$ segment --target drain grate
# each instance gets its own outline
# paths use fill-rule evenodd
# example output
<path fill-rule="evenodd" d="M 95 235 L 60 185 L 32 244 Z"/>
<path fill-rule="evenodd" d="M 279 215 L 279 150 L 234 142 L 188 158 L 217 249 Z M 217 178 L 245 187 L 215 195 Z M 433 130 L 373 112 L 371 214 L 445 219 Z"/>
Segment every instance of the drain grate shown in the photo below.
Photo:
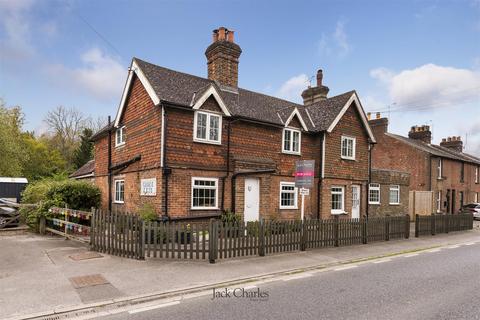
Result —
<path fill-rule="evenodd" d="M 77 289 L 87 287 L 105 284 L 109 284 L 109 282 L 100 274 L 92 274 L 94 275 L 90 275 L 75 277 L 69 278 L 70 282 L 72 283 L 73 287 Z"/>

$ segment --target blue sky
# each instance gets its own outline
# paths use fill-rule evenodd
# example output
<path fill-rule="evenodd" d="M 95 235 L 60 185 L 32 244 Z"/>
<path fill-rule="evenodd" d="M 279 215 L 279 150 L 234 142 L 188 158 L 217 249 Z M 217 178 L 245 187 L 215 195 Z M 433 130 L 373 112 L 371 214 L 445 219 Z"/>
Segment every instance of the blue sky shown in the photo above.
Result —
<path fill-rule="evenodd" d="M 390 109 L 390 131 L 406 135 L 411 125 L 428 124 L 433 125 L 434 142 L 453 134 L 467 138 L 467 151 L 480 155 L 480 0 L 432 1 L 158 1 L 78 1 L 0 0 L 0 96 L 10 105 L 21 105 L 27 115 L 26 128 L 40 133 L 45 127 L 42 121 L 47 111 L 61 105 L 76 108 L 93 117 L 115 115 L 131 58 L 135 56 L 159 65 L 205 77 L 207 72 L 204 51 L 211 41 L 211 31 L 223 25 L 236 31 L 236 41 L 241 47 L 239 83 L 241 87 L 301 102 L 300 94 L 318 68 L 324 69 L 324 83 L 330 87 L 330 97 L 355 88 L 367 112 Z"/>

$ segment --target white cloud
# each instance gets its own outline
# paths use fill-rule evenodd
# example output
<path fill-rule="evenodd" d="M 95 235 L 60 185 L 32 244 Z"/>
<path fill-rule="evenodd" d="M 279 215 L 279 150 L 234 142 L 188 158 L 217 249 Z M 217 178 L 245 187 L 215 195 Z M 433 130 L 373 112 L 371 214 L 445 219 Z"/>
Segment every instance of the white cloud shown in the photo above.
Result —
<path fill-rule="evenodd" d="M 126 70 L 119 61 L 119 60 L 102 52 L 99 48 L 92 48 L 81 55 L 82 66 L 75 68 L 69 68 L 63 65 L 52 65 L 47 68 L 47 72 L 56 79 L 61 79 L 61 83 L 77 90 L 84 92 L 101 100 L 108 100 L 118 98 L 124 85 L 126 74 Z"/>
<path fill-rule="evenodd" d="M 385 68 L 378 68 L 370 71 L 370 76 L 378 80 L 386 86 L 391 101 L 397 104 L 397 107 L 428 109 L 438 107 L 463 104 L 476 99 L 480 99 L 480 73 L 472 70 L 440 66 L 433 64 L 427 64 L 417 68 L 404 70 L 398 73 Z"/>
<path fill-rule="evenodd" d="M 318 50 L 321 55 L 329 56 L 333 54 L 343 57 L 347 55 L 351 50 L 351 46 L 348 40 L 348 37 L 345 28 L 346 22 L 343 20 L 338 20 L 335 28 L 334 32 L 328 35 L 323 32 L 318 44 Z"/>
<path fill-rule="evenodd" d="M 301 101 L 301 95 L 302 91 L 308 87 L 309 83 L 309 77 L 305 74 L 300 74 L 289 79 L 284 83 L 282 85 L 278 91 L 277 91 L 276 95 L 284 99 L 292 101 Z"/>
<path fill-rule="evenodd" d="M 34 53 L 34 49 L 30 42 L 31 38 L 30 32 L 31 30 L 28 15 L 35 2 L 32 0 L 18 0 L 14 1 L 0 1 L 0 27 L 3 35 L 0 39 L 0 50 L 2 53 L 2 57 L 12 60 L 21 60 L 32 55 Z"/>

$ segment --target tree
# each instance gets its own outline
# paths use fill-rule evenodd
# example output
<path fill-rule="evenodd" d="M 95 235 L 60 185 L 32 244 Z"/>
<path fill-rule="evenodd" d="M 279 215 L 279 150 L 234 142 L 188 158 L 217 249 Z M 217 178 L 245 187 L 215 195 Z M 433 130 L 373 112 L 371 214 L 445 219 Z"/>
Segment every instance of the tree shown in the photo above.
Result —
<path fill-rule="evenodd" d="M 44 138 L 37 138 L 31 133 L 22 133 L 24 150 L 27 154 L 27 161 L 23 161 L 22 168 L 23 175 L 30 181 L 37 180 L 46 177 L 52 177 L 52 176 L 64 173 L 67 169 L 67 163 L 58 150 L 50 148 L 47 142 Z"/>
<path fill-rule="evenodd" d="M 44 120 L 49 127 L 49 131 L 51 134 L 50 139 L 52 144 L 62 155 L 66 160 L 70 168 L 74 166 L 74 152 L 78 145 L 80 135 L 87 122 L 87 118 L 78 110 L 74 108 L 67 108 L 60 106 L 49 112 Z"/>
<path fill-rule="evenodd" d="M 86 163 L 93 158 L 93 149 L 94 145 L 90 140 L 93 134 L 92 129 L 88 128 L 84 128 L 80 137 L 80 143 L 74 153 L 74 164 L 77 169 L 84 165 Z"/>
<path fill-rule="evenodd" d="M 23 125 L 24 117 L 20 107 L 7 108 L 4 101 L 0 98 L 0 176 L 9 176 L 7 177 L 21 176 L 22 172 L 22 162 L 27 156 L 22 145 L 21 134 L 21 130 Z"/>

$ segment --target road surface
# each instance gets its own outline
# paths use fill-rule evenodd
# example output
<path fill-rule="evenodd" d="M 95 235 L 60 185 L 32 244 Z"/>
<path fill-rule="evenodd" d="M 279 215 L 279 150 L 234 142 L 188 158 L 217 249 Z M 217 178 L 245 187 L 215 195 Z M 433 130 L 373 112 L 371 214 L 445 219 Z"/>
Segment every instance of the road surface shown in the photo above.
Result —
<path fill-rule="evenodd" d="M 138 306 L 124 312 L 97 319 L 108 320 L 133 319 L 137 320 L 166 319 L 198 320 L 203 319 L 316 319 L 458 319 L 480 319 L 480 243 L 470 243 L 466 245 L 431 250 L 427 252 L 417 253 L 334 268 L 326 271 L 301 273 L 267 283 L 259 284 L 254 288 L 238 286 L 230 287 L 230 296 L 213 299 L 213 291 L 202 296 L 178 301 L 153 303 L 147 307 Z M 224 289 L 218 287 L 216 294 L 226 296 Z"/>

